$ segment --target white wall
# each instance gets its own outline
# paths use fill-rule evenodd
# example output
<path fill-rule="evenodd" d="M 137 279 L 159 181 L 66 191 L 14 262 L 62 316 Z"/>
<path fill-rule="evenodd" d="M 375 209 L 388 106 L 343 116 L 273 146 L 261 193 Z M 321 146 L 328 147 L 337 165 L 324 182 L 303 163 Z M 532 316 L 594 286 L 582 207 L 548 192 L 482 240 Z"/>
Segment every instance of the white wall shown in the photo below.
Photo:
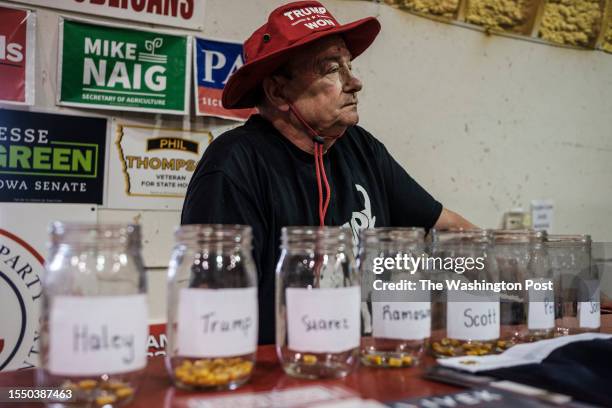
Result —
<path fill-rule="evenodd" d="M 417 17 L 382 4 L 360 1 L 328 0 L 324 2 L 342 23 L 373 14 L 380 19 L 383 29 L 375 44 L 355 62 L 355 68 L 365 85 L 360 98 L 361 125 L 383 141 L 408 172 L 446 206 L 461 213 L 481 226 L 494 227 L 499 225 L 503 212 L 518 206 L 528 207 L 531 199 L 548 198 L 556 200 L 554 233 L 590 232 L 596 240 L 612 241 L 612 56 L 601 52 L 574 50 L 495 36 L 488 37 L 480 32 Z M 268 13 L 281 2 L 269 0 L 207 0 L 204 31 L 196 34 L 213 38 L 242 41 L 267 19 Z M 59 15 L 78 15 L 39 8 L 38 13 L 36 79 L 36 107 L 60 111 L 68 109 L 55 107 Z M 98 221 L 142 219 L 145 230 L 145 262 L 149 267 L 162 267 L 170 252 L 173 226 L 179 223 L 179 213 L 174 211 L 153 212 L 121 211 L 99 208 Z M 96 111 L 104 115 L 134 119 L 157 119 L 160 125 L 180 121 L 187 126 L 210 128 L 215 136 L 236 124 L 230 121 Z M 150 298 L 156 319 L 163 317 L 163 269 L 155 269 L 150 272 L 152 293 Z"/>

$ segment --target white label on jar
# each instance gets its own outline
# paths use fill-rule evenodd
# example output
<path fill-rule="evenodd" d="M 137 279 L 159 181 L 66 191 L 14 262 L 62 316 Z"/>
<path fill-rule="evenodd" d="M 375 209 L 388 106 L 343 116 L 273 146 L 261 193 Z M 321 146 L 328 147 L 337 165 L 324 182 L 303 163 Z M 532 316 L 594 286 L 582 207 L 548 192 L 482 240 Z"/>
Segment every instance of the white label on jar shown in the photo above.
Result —
<path fill-rule="evenodd" d="M 402 340 L 421 340 L 430 336 L 431 322 L 431 306 L 430 302 L 372 302 L 373 337 Z"/>
<path fill-rule="evenodd" d="M 360 342 L 360 302 L 361 292 L 358 286 L 342 288 L 322 288 L 318 289 L 286 288 L 287 312 L 287 322 L 289 349 L 301 352 L 330 353 L 342 352 L 358 347 Z"/>
<path fill-rule="evenodd" d="M 491 340 L 499 338 L 500 334 L 500 305 L 499 301 L 495 302 L 482 301 L 478 302 L 447 302 L 447 337 L 460 340 Z"/>
<path fill-rule="evenodd" d="M 587 291 L 586 293 L 582 293 L 578 296 L 584 296 L 584 299 L 590 299 L 590 301 L 581 301 L 577 303 L 578 312 L 579 326 L 580 328 L 595 329 L 600 327 L 600 292 L 599 281 L 591 280 L 584 281 L 584 287 Z"/>
<path fill-rule="evenodd" d="M 257 345 L 258 317 L 257 288 L 252 287 L 246 288 L 210 289 L 182 288 L 179 294 L 177 333 L 178 354 L 187 357 L 226 357 L 243 355 L 255 352 Z"/>
<path fill-rule="evenodd" d="M 528 317 L 528 329 L 534 330 L 554 329 L 555 321 L 554 290 L 548 290 L 544 291 L 535 289 L 531 286 L 528 293 L 529 294 Z M 545 280 L 540 280 L 543 282 L 549 282 Z"/>
<path fill-rule="evenodd" d="M 588 302 L 578 302 L 578 308 L 579 324 L 580 328 L 591 328 L 595 329 L 600 327 L 600 301 L 590 301 Z"/>
<path fill-rule="evenodd" d="M 81 376 L 124 373 L 145 368 L 148 335 L 146 298 L 144 294 L 137 295 L 83 297 L 75 296 L 58 296 L 52 299 L 49 326 L 49 371 L 55 375 L 64 375 Z"/>

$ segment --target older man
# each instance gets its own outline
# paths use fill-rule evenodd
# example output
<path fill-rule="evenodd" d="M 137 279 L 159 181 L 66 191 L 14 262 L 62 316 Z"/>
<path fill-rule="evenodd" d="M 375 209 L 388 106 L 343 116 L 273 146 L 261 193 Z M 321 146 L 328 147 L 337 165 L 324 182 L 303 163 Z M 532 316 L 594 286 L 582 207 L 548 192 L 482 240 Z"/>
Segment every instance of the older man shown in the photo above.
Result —
<path fill-rule="evenodd" d="M 370 17 L 342 26 L 319 2 L 303 1 L 282 6 L 272 12 L 267 23 L 258 29 L 244 44 L 246 63 L 231 76 L 223 92 L 223 103 L 226 108 L 257 107 L 260 114 L 251 116 L 245 124 L 218 137 L 207 149 L 190 182 L 182 213 L 182 224 L 200 223 L 246 224 L 253 227 L 254 256 L 258 271 L 260 318 L 259 342 L 274 343 L 274 268 L 279 256 L 280 229 L 284 226 L 301 225 L 338 225 L 351 227 L 355 242 L 360 229 L 389 226 L 414 226 L 427 228 L 472 227 L 470 223 L 455 213 L 444 208 L 400 167 L 382 144 L 358 125 L 357 94 L 362 88 L 362 82 L 353 75 L 351 62 L 373 42 L 380 29 L 379 21 Z"/>

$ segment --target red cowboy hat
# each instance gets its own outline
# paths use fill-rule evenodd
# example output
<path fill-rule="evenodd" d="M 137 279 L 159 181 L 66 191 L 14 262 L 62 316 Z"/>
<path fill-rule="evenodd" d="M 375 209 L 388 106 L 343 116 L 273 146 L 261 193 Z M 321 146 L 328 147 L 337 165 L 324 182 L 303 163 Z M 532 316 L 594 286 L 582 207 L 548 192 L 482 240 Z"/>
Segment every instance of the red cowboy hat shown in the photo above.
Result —
<path fill-rule="evenodd" d="M 225 108 L 231 109 L 250 108 L 256 104 L 259 86 L 264 78 L 279 68 L 282 64 L 288 60 L 290 52 L 323 37 L 338 34 L 342 36 L 352 57 L 356 57 L 366 50 L 376 37 L 380 30 L 380 23 L 373 17 L 366 18 L 344 25 L 339 24 L 336 20 L 322 4 L 316 1 L 300 1 L 284 5 L 274 10 L 270 15 L 267 23 L 254 32 L 244 44 L 244 65 L 231 75 L 223 90 L 222 103 Z"/>

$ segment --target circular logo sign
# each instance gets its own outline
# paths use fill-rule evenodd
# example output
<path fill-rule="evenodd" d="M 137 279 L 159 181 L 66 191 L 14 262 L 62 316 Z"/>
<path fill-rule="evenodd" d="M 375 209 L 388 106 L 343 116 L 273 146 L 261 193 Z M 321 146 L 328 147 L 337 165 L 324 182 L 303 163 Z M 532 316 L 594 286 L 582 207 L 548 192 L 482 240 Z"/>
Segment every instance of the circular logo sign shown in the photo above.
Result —
<path fill-rule="evenodd" d="M 44 260 L 41 255 L 22 239 L 8 231 L 0 229 L 0 308 L 1 312 L 0 317 L 0 371 L 15 370 L 37 366 L 39 362 L 39 323 L 42 286 L 40 278 L 44 269 Z"/>

